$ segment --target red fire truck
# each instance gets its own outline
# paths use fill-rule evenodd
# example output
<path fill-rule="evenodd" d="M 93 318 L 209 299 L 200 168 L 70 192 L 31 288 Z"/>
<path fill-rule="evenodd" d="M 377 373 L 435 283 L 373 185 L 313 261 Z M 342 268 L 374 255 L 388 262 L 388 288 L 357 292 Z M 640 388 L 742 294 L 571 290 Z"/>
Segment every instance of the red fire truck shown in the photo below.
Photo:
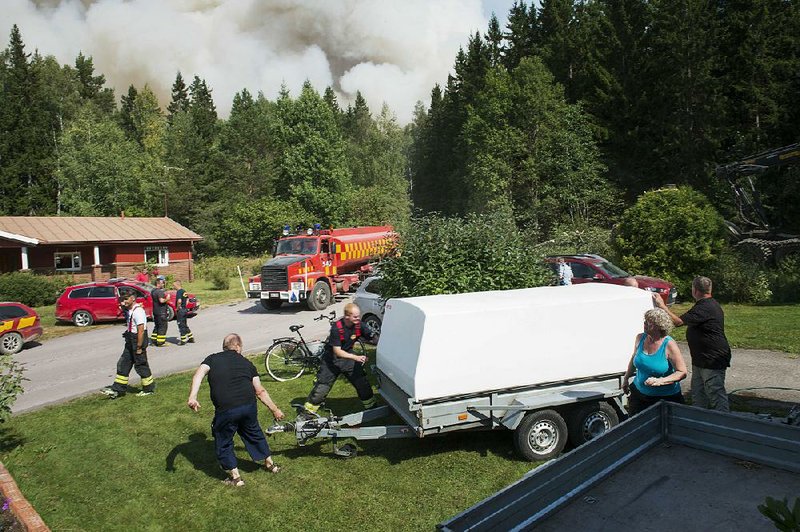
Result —
<path fill-rule="evenodd" d="M 301 234 L 289 235 L 284 230 L 284 236 L 278 240 L 273 258 L 263 265 L 260 275 L 249 277 L 248 298 L 259 298 L 264 309 L 275 310 L 285 303 L 306 303 L 311 310 L 323 310 L 330 304 L 336 294 L 350 291 L 370 272 L 375 261 L 393 249 L 396 234 L 391 226 L 364 227 L 331 229 L 313 229 Z"/>

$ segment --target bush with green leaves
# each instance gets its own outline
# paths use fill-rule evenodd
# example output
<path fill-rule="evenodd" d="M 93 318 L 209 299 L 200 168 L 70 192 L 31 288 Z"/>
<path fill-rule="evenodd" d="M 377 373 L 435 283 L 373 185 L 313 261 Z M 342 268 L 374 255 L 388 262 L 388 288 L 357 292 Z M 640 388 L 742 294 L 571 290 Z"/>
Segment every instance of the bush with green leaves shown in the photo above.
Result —
<path fill-rule="evenodd" d="M 552 255 L 586 253 L 597 254 L 609 259 L 613 258 L 613 250 L 611 246 L 611 231 L 605 228 L 591 225 L 586 221 L 578 221 L 557 225 L 551 232 L 551 238 L 536 246 L 546 255 Z"/>
<path fill-rule="evenodd" d="M 25 272 L 13 272 L 0 275 L 0 300 L 20 302 L 33 307 L 54 304 L 58 296 L 65 288 L 73 283 L 73 278 L 66 276 L 55 276 L 51 277 Z"/>
<path fill-rule="evenodd" d="M 217 290 L 225 290 L 229 289 L 230 285 L 230 277 L 231 277 L 226 269 L 218 267 L 211 270 L 208 275 L 208 280 L 210 280 L 212 285 L 212 289 Z"/>
<path fill-rule="evenodd" d="M 768 496 L 765 500 L 764 504 L 758 506 L 758 510 L 766 517 L 770 519 L 778 530 L 785 532 L 795 532 L 800 531 L 800 498 L 795 498 L 792 510 L 789 507 L 789 503 L 788 499 L 784 497 L 781 501 Z"/>
<path fill-rule="evenodd" d="M 770 276 L 763 265 L 733 251 L 726 250 L 720 254 L 716 263 L 708 275 L 713 280 L 713 291 L 716 298 L 722 301 L 740 303 L 765 304 L 770 302 L 773 294 L 770 288 Z"/>
<path fill-rule="evenodd" d="M 401 235 L 398 255 L 382 261 L 381 269 L 384 280 L 383 293 L 385 297 L 403 297 L 511 289 L 548 285 L 552 279 L 552 273 L 543 265 L 542 254 L 534 251 L 507 214 L 501 212 L 489 215 L 468 215 L 466 219 L 450 218 L 434 215 L 413 219 L 407 231 Z"/>
<path fill-rule="evenodd" d="M 10 418 L 12 407 L 18 396 L 23 390 L 22 381 L 27 379 L 23 378 L 24 366 L 18 362 L 10 355 L 0 356 L 0 422 L 4 422 Z"/>
<path fill-rule="evenodd" d="M 800 302 L 800 253 L 795 253 L 780 261 L 775 269 L 771 270 L 771 287 L 773 295 L 772 301 L 775 303 L 795 303 Z"/>
<path fill-rule="evenodd" d="M 689 187 L 680 187 L 646 192 L 638 198 L 636 203 L 625 211 L 615 230 L 613 242 L 622 266 L 633 273 L 650 275 L 666 279 L 676 284 L 680 293 L 688 293 L 691 280 L 697 275 L 708 275 L 725 246 L 723 219 L 706 197 Z"/>

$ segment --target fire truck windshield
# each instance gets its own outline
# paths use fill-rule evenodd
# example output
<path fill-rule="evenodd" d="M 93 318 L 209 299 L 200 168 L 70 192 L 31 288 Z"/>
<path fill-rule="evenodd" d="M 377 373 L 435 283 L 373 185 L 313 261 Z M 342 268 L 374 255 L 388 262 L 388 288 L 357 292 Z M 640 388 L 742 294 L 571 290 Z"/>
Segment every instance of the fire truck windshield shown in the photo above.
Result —
<path fill-rule="evenodd" d="M 315 255 L 317 252 L 317 238 L 290 238 L 288 239 L 282 239 L 278 241 L 276 252 L 277 255 L 283 254 L 302 255 Z"/>

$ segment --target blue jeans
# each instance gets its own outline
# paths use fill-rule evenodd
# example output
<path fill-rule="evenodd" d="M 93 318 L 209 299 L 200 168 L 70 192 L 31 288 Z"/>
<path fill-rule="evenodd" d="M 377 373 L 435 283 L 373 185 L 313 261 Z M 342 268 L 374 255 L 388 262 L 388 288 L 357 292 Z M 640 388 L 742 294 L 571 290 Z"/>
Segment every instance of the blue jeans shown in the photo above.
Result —
<path fill-rule="evenodd" d="M 702 368 L 692 365 L 691 392 L 692 402 L 694 406 L 711 409 L 723 412 L 730 412 L 728 397 L 725 387 L 725 369 L 712 369 Z"/>
<path fill-rule="evenodd" d="M 216 411 L 212 424 L 212 434 L 215 440 L 215 449 L 218 461 L 223 469 L 230 470 L 237 467 L 237 461 L 234 451 L 234 445 L 233 440 L 234 434 L 238 433 L 242 440 L 248 453 L 254 461 L 261 462 L 271 454 L 266 438 L 258 422 L 257 415 L 257 406 L 255 402 L 222 411 Z"/>

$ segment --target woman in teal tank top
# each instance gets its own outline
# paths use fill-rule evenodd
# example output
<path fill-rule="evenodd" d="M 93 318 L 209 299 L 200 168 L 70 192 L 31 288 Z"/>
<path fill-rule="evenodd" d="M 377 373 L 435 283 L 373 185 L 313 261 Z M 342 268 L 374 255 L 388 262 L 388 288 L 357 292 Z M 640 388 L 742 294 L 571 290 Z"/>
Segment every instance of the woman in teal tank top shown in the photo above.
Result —
<path fill-rule="evenodd" d="M 637 335 L 633 353 L 623 380 L 623 390 L 626 395 L 630 393 L 628 410 L 630 415 L 634 415 L 661 400 L 684 403 L 679 382 L 687 377 L 687 369 L 678 345 L 668 334 L 673 329 L 673 323 L 668 314 L 661 308 L 646 311 L 644 321 L 644 333 Z M 629 378 L 635 374 L 634 382 L 629 386 Z"/>

